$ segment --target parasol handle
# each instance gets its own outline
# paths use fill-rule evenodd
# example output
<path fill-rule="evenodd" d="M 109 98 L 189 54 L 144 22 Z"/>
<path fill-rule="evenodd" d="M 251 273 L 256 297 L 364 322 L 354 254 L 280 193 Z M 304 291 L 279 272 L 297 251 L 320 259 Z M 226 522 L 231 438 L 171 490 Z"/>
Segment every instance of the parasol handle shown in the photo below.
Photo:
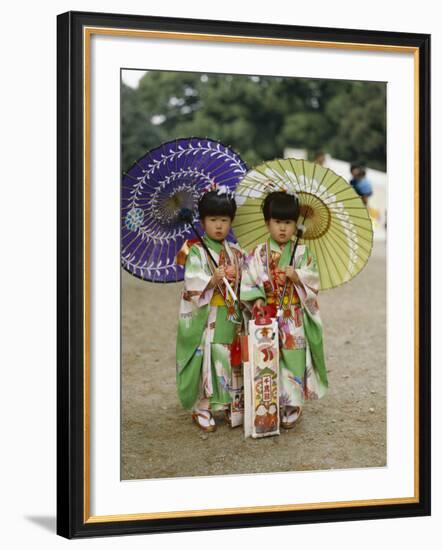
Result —
<path fill-rule="evenodd" d="M 239 301 L 234 292 L 234 291 L 231 286 L 227 279 L 225 277 L 222 279 L 225 285 L 233 300 L 237 302 Z"/>
<path fill-rule="evenodd" d="M 277 313 L 276 317 L 278 318 L 282 316 L 282 311 L 283 301 L 286 293 L 288 282 L 288 277 L 286 277 L 283 292 L 281 296 L 277 311 Z M 290 260 L 289 265 L 293 265 L 292 264 L 294 260 L 296 250 L 298 245 L 299 239 L 303 233 L 300 229 L 297 232 L 297 236 Z M 305 215 L 302 224 L 303 225 L 305 221 Z"/>
<path fill-rule="evenodd" d="M 215 266 L 218 267 L 218 265 L 211 253 L 205 242 L 204 242 L 202 238 L 199 234 L 196 228 L 191 220 L 187 220 L 190 225 L 201 243 L 206 252 Z M 239 301 L 232 288 L 230 284 L 224 276 L 223 281 L 227 290 L 235 302 L 239 302 Z"/>

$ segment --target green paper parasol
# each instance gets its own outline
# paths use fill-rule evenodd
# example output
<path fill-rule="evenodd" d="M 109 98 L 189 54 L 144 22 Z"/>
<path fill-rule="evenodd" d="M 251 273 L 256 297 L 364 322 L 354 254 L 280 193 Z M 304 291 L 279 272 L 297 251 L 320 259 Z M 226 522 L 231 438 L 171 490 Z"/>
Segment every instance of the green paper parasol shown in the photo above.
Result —
<path fill-rule="evenodd" d="M 309 161 L 287 158 L 264 162 L 247 172 L 236 188 L 235 197 L 238 207 L 233 226 L 234 233 L 240 245 L 249 252 L 257 245 L 267 238 L 268 232 L 261 209 L 262 201 L 269 192 L 282 191 L 297 194 L 300 205 L 300 214 L 298 222 L 305 226 L 305 230 L 298 243 L 307 245 L 316 257 L 322 291 L 338 286 L 350 280 L 360 272 L 367 262 L 372 250 L 373 236 L 372 223 L 367 210 L 361 199 L 346 180 L 331 170 Z"/>

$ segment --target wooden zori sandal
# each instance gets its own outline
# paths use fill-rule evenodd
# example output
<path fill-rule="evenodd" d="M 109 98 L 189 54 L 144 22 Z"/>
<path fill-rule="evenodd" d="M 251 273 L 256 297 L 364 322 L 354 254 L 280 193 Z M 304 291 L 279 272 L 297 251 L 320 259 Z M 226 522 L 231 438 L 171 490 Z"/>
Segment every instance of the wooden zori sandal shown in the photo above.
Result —
<path fill-rule="evenodd" d="M 289 429 L 293 428 L 296 423 L 302 415 L 302 407 L 298 406 L 294 407 L 286 407 L 284 411 L 280 422 L 280 426 L 285 429 Z M 286 410 L 290 408 L 291 412 Z"/>
<path fill-rule="evenodd" d="M 192 419 L 195 424 L 197 424 L 200 429 L 205 432 L 212 432 L 216 430 L 216 425 L 212 415 L 211 411 L 206 409 L 198 409 L 193 411 L 192 412 Z"/>

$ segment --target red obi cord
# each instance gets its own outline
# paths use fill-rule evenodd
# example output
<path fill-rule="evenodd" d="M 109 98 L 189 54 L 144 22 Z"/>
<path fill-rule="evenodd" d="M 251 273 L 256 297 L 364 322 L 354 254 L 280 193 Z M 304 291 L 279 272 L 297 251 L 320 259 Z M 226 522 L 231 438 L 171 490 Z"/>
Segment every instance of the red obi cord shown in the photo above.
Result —
<path fill-rule="evenodd" d="M 230 359 L 231 365 L 232 367 L 239 366 L 240 366 L 242 361 L 241 348 L 241 342 L 239 337 L 236 337 L 234 341 L 232 342 L 231 347 L 231 355 Z"/>

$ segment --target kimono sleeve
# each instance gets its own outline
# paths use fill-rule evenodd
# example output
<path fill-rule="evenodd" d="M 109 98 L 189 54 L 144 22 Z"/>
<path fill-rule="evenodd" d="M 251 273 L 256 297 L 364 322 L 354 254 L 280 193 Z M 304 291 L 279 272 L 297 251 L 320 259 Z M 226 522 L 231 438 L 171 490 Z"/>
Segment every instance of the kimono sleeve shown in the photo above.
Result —
<path fill-rule="evenodd" d="M 247 252 L 238 245 L 236 245 L 236 248 L 238 252 L 238 258 L 240 269 L 243 270 L 246 264 L 246 263 L 248 256 Z"/>
<path fill-rule="evenodd" d="M 299 278 L 299 282 L 295 284 L 296 289 L 300 299 L 304 307 L 311 316 L 319 316 L 319 309 L 317 299 L 318 291 L 319 293 L 320 282 L 316 259 L 314 255 L 306 245 L 296 261 L 296 272 Z"/>
<path fill-rule="evenodd" d="M 303 313 L 303 323 L 306 338 L 310 351 L 314 368 L 325 387 L 328 387 L 328 381 L 324 349 L 323 336 L 323 326 L 320 316 L 317 298 L 320 282 L 316 259 L 313 253 L 305 246 L 303 251 L 298 258 L 296 262 L 296 272 L 299 278 L 299 282 L 295 284 L 302 305 Z"/>
<path fill-rule="evenodd" d="M 262 263 L 259 246 L 246 258 L 243 266 L 240 292 L 241 300 L 248 308 L 251 308 L 256 300 L 260 298 L 266 301 L 266 295 L 263 282 L 264 267 Z"/>
<path fill-rule="evenodd" d="M 212 276 L 209 266 L 202 250 L 197 245 L 193 245 L 190 250 L 186 260 L 185 267 L 184 286 L 182 298 L 184 302 L 188 302 L 190 306 L 199 308 L 209 304 L 213 294 L 214 289 L 206 289 Z"/>

